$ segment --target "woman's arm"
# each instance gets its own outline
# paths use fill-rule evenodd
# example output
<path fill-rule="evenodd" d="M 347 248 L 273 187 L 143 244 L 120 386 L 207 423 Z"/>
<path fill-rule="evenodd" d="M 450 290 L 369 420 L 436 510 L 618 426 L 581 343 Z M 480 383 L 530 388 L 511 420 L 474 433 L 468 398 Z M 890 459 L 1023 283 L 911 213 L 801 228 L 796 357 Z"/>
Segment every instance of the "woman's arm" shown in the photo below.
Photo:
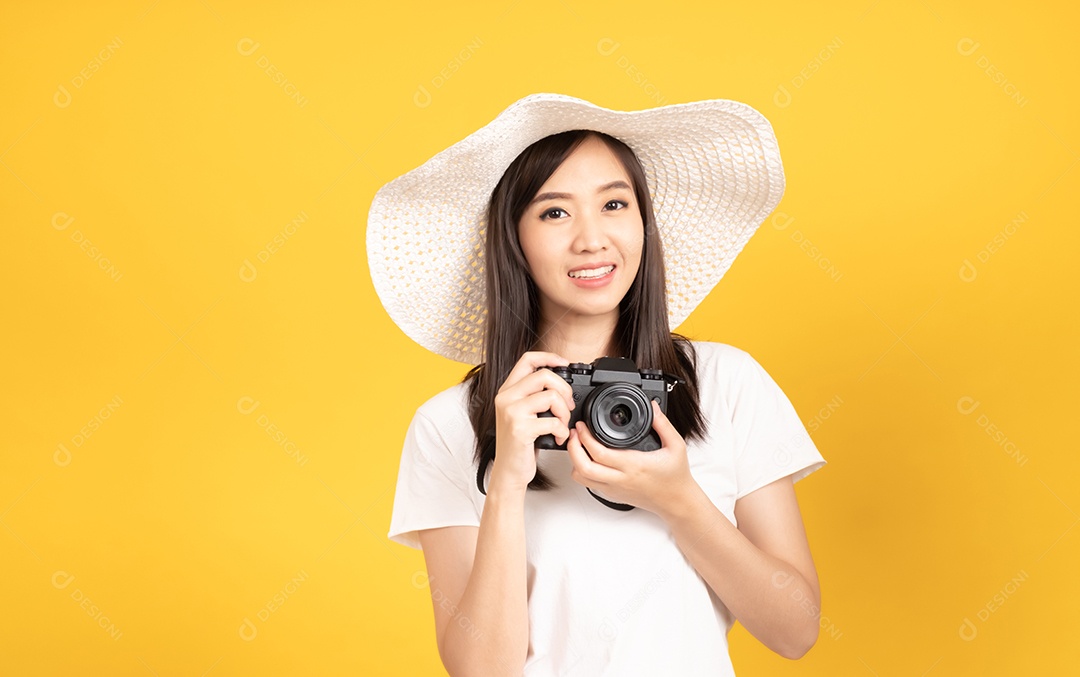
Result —
<path fill-rule="evenodd" d="M 537 471 L 535 441 L 541 434 L 553 434 L 560 443 L 569 436 L 568 423 L 574 395 L 566 381 L 544 366 L 567 366 L 568 360 L 552 353 L 529 351 L 519 359 L 494 398 L 496 417 L 496 450 L 479 527 L 451 527 L 421 531 L 419 536 L 426 557 L 435 611 L 438 646 L 445 667 L 453 677 L 506 675 L 521 676 L 529 647 L 528 598 L 524 514 L 525 492 Z M 550 410 L 555 416 L 541 418 L 537 415 Z"/>
<path fill-rule="evenodd" d="M 661 515 L 671 528 L 677 544 L 695 569 L 748 631 L 773 651 L 789 659 L 800 659 L 815 643 L 819 634 L 820 594 L 817 574 L 810 552 L 792 481 L 789 475 L 760 488 L 736 501 L 735 512 L 738 529 L 722 514 L 697 484 L 679 500 L 670 502 Z"/>
<path fill-rule="evenodd" d="M 420 531 L 419 535 L 425 556 L 435 614 L 436 633 L 440 656 L 447 671 L 453 677 L 472 675 L 511 675 L 519 677 L 523 671 L 529 642 L 524 526 L 524 489 L 518 492 L 492 487 L 487 495 L 479 527 L 450 527 Z"/>
<path fill-rule="evenodd" d="M 571 435 L 567 449 L 575 468 L 570 477 L 587 487 L 600 489 L 609 499 L 642 507 L 659 515 L 669 525 L 678 546 L 693 567 L 748 631 L 776 653 L 793 660 L 802 656 L 815 644 L 819 631 L 820 603 L 818 582 L 790 475 L 767 484 L 737 500 L 733 509 L 738 529 L 712 502 L 690 473 L 685 442 L 659 407 L 654 403 L 654 425 L 663 445 L 661 449 L 644 454 L 630 454 L 602 446 L 580 421 Z"/>

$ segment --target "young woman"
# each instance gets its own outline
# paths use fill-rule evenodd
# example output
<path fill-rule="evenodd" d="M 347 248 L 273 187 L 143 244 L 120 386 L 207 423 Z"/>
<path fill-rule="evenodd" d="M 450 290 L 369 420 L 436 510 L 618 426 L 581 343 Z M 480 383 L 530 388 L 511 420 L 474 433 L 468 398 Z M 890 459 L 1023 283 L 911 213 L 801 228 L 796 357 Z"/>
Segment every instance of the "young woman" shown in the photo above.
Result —
<path fill-rule="evenodd" d="M 534 95 L 517 102 L 486 127 L 379 191 L 369 221 L 369 262 L 382 301 L 405 332 L 438 353 L 476 364 L 464 380 L 421 405 L 406 435 L 389 537 L 424 551 L 440 655 L 450 675 L 733 675 L 725 637 L 735 619 L 778 655 L 798 659 L 816 642 L 820 611 L 819 586 L 792 483 L 825 464 L 780 387 L 748 353 L 727 344 L 689 341 L 671 331 L 708 292 L 783 192 L 783 175 L 770 125 L 755 110 L 736 102 L 717 100 L 625 113 L 556 95 Z M 651 401 L 651 425 L 660 447 L 649 451 L 604 446 L 584 422 L 568 425 L 582 401 L 555 368 L 606 356 L 630 358 L 639 369 L 661 370 L 668 378 L 667 412 Z M 416 265 L 426 251 L 434 270 L 426 280 Z M 535 448 L 545 434 L 566 449 Z"/>

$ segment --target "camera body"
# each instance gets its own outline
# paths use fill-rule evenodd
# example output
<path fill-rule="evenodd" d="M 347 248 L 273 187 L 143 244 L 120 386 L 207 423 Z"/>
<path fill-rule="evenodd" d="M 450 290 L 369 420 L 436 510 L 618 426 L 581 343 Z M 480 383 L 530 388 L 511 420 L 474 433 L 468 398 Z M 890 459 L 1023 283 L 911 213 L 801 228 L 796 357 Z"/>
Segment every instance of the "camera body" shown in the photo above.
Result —
<path fill-rule="evenodd" d="M 681 379 L 665 374 L 660 370 L 640 369 L 630 358 L 602 357 L 590 364 L 573 363 L 565 367 L 547 367 L 571 384 L 575 407 L 570 413 L 569 428 L 573 429 L 578 420 L 583 421 L 600 443 L 607 447 L 651 451 L 661 448 L 660 438 L 652 428 L 653 416 L 650 402 L 655 400 L 666 415 L 668 394 Z M 566 443 L 557 445 L 554 435 L 547 434 L 537 437 L 535 445 L 537 449 L 566 449 Z M 552 413 L 548 411 L 538 415 L 542 417 L 552 417 Z"/>

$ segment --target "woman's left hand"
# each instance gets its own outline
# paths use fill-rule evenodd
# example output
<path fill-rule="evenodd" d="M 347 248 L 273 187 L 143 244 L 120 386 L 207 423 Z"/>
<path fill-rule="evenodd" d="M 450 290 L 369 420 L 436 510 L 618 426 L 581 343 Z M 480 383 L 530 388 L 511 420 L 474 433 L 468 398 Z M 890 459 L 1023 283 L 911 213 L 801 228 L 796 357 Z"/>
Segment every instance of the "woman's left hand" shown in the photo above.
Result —
<path fill-rule="evenodd" d="M 643 452 L 626 449 L 613 449 L 600 444 L 581 420 L 576 424 L 567 443 L 567 451 L 574 467 L 571 476 L 574 481 L 602 495 L 606 500 L 633 505 L 661 515 L 671 510 L 677 500 L 690 495 L 695 482 L 690 472 L 684 440 L 657 404 L 653 402 L 653 428 L 660 438 L 661 449 Z"/>

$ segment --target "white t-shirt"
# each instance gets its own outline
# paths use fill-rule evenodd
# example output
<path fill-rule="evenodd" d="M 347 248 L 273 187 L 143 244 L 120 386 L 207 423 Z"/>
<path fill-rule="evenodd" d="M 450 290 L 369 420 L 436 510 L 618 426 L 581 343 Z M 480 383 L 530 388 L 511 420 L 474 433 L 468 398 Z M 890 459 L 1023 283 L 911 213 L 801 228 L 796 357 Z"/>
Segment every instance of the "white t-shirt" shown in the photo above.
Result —
<path fill-rule="evenodd" d="M 623 512 L 606 507 L 570 478 L 572 466 L 565 450 L 541 450 L 537 464 L 557 486 L 549 491 L 527 490 L 524 505 L 530 642 L 524 676 L 575 675 L 587 676 L 734 675 L 726 638 L 735 618 L 682 554 L 664 520 L 643 508 Z M 710 428 L 706 439 L 687 443 L 690 472 L 716 506 L 734 524 L 734 501 L 773 481 L 791 475 L 794 482 L 826 464 L 787 397 L 764 369 L 747 352 L 727 344 L 695 341 L 701 407 Z M 388 537 L 396 542 L 420 549 L 417 530 L 455 525 L 479 526 L 485 498 L 476 487 L 475 439 L 467 413 L 467 384 L 458 383 L 420 406 L 406 434 Z"/>

